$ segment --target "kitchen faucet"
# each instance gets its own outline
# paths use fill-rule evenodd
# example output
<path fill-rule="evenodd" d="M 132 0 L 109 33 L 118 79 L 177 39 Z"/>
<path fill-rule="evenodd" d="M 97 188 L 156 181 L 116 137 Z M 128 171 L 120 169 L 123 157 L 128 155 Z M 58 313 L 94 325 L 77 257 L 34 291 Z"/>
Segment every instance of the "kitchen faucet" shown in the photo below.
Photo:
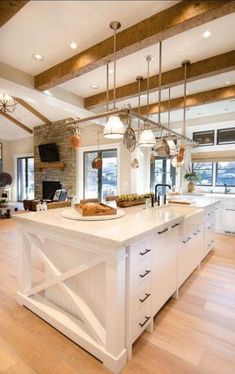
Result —
<path fill-rule="evenodd" d="M 169 187 L 167 188 L 171 189 L 171 186 L 168 184 L 156 184 L 155 187 L 155 201 L 159 202 L 158 203 L 159 206 L 160 204 L 160 196 L 157 195 L 158 186 L 159 187 Z M 166 202 L 166 194 L 164 197 L 164 205 Z"/>
<path fill-rule="evenodd" d="M 224 186 L 225 190 L 224 193 L 226 194 L 230 192 L 230 188 L 227 187 L 229 186 L 225 183 L 224 182 Z"/>

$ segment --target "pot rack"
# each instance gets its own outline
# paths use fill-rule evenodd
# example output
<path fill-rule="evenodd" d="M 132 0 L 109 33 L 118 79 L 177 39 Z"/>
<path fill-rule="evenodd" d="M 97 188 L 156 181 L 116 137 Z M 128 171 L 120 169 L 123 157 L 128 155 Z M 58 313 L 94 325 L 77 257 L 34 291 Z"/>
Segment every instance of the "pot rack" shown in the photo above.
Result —
<path fill-rule="evenodd" d="M 152 130 L 160 130 L 165 132 L 170 135 L 169 139 L 179 139 L 186 143 L 191 145 L 195 147 L 199 144 L 184 135 L 182 135 L 175 131 L 163 125 L 144 116 L 132 110 L 130 106 L 126 108 L 120 109 L 116 109 L 97 114 L 87 117 L 69 121 L 68 120 L 67 125 L 75 125 L 83 123 L 92 121 L 103 118 L 107 118 L 114 115 L 122 115 L 134 118 L 148 124 L 150 127 L 151 125 Z M 138 132 L 139 130 L 134 129 L 135 132 Z"/>

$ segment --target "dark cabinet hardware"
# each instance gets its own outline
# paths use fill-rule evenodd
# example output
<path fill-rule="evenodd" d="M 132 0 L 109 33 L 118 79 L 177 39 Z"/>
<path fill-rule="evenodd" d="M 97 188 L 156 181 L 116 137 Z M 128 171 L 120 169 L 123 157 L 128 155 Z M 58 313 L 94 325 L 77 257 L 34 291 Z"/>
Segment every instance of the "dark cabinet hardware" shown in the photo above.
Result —
<path fill-rule="evenodd" d="M 148 253 L 151 252 L 151 249 L 147 249 L 143 252 L 139 252 L 139 255 L 143 256 Z"/>
<path fill-rule="evenodd" d="M 142 304 L 147 298 L 148 300 L 148 298 L 150 295 L 150 293 L 145 293 L 146 296 L 142 299 L 139 299 L 139 300 Z"/>
<path fill-rule="evenodd" d="M 185 244 L 191 240 L 191 237 L 186 238 L 188 239 L 183 240 L 184 245 Z"/>
<path fill-rule="evenodd" d="M 151 316 L 145 316 L 145 321 L 143 323 L 139 323 L 140 327 L 142 327 L 149 321 L 150 317 Z"/>
<path fill-rule="evenodd" d="M 160 235 L 168 231 L 168 228 L 166 228 L 163 230 L 158 232 L 158 235 Z"/>
<path fill-rule="evenodd" d="M 142 274 L 138 275 L 142 278 L 143 278 L 151 272 L 151 270 L 146 270 L 144 274 Z"/>
<path fill-rule="evenodd" d="M 171 226 L 172 229 L 180 225 L 181 224 L 177 223 Z"/>

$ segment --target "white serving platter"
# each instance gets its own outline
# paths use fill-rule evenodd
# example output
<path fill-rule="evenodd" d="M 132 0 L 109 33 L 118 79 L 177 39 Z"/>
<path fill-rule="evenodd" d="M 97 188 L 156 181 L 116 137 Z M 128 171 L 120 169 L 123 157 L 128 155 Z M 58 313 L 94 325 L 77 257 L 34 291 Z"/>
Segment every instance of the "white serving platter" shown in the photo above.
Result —
<path fill-rule="evenodd" d="M 124 216 L 125 214 L 124 210 L 120 209 L 117 209 L 117 213 L 116 215 L 96 216 L 82 216 L 75 208 L 71 207 L 71 208 L 64 209 L 61 213 L 61 215 L 65 218 L 73 220 L 88 221 L 96 221 L 111 220 L 118 219 Z"/>

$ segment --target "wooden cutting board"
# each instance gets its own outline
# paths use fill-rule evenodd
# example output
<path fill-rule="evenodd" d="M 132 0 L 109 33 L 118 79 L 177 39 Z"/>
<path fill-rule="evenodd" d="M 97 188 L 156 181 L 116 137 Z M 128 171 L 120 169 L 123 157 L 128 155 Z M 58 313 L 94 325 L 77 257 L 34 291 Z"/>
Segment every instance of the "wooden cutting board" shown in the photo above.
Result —
<path fill-rule="evenodd" d="M 194 201 L 184 200 L 179 200 L 171 199 L 173 200 L 168 200 L 168 203 L 178 204 L 185 205 L 189 205 L 193 203 L 194 203 Z"/>

